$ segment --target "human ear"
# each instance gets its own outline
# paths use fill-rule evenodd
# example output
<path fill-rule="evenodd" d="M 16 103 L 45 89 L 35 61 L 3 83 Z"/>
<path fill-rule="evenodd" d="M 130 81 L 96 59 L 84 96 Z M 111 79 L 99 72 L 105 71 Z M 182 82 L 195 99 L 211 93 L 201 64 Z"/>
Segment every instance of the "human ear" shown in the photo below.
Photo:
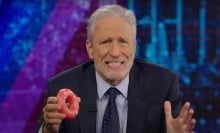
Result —
<path fill-rule="evenodd" d="M 92 42 L 87 39 L 86 41 L 86 45 L 87 53 L 90 59 L 93 60 L 93 51 Z"/>

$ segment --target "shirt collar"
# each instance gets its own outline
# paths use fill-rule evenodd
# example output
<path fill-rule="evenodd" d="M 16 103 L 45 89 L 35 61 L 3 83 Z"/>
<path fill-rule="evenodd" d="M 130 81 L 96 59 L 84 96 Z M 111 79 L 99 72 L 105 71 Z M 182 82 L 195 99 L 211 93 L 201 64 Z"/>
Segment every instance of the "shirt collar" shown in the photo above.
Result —
<path fill-rule="evenodd" d="M 98 98 L 101 99 L 105 93 L 110 87 L 114 87 L 118 89 L 123 95 L 126 99 L 127 97 L 128 88 L 129 80 L 129 76 L 128 74 L 124 80 L 123 79 L 121 83 L 116 86 L 112 86 L 101 78 L 97 72 L 96 73 L 97 89 L 98 94 Z"/>

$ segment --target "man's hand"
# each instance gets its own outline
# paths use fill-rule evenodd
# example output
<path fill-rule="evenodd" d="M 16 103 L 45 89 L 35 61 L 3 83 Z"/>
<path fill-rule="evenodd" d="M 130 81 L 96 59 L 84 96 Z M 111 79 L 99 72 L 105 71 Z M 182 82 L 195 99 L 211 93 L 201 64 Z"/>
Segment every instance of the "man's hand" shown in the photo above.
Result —
<path fill-rule="evenodd" d="M 196 120 L 193 118 L 192 117 L 194 113 L 195 112 L 191 109 L 190 108 L 190 103 L 188 102 L 186 102 L 182 108 L 178 117 L 174 119 L 172 116 L 171 105 L 169 101 L 165 101 L 164 104 L 165 115 L 166 123 L 167 133 L 194 133 L 194 131 L 193 130 L 196 123 Z"/>
<path fill-rule="evenodd" d="M 47 102 L 47 103 L 43 109 L 44 114 L 43 116 L 44 118 L 43 133 L 53 133 L 58 131 L 61 123 L 62 121 L 65 117 L 65 115 L 60 113 L 59 112 L 59 111 L 61 108 L 59 104 L 57 104 L 57 100 L 58 101 L 56 97 L 48 97 Z"/>

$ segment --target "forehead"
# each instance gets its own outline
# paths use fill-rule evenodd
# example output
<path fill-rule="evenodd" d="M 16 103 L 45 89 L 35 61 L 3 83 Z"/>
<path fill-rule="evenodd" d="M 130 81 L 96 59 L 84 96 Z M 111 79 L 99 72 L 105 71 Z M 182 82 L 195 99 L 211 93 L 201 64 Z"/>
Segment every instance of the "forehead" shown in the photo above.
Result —
<path fill-rule="evenodd" d="M 118 16 L 111 16 L 107 17 L 101 18 L 96 21 L 94 25 L 95 27 L 100 26 L 111 26 L 117 23 L 117 24 L 121 24 L 131 27 L 130 23 L 124 18 L 122 18 Z M 112 24 L 110 25 L 101 25 L 103 24 Z"/>
<path fill-rule="evenodd" d="M 100 19 L 95 22 L 93 30 L 93 34 L 98 34 L 99 32 L 103 33 L 100 35 L 111 34 L 125 34 L 129 35 L 133 33 L 134 32 L 131 25 L 126 19 L 114 16 L 112 17 L 107 17 Z"/>

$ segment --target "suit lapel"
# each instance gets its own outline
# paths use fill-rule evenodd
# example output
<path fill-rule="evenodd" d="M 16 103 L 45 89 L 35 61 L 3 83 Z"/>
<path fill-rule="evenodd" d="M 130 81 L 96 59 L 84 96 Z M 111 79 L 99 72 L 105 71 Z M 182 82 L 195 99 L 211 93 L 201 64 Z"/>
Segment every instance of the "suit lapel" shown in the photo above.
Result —
<path fill-rule="evenodd" d="M 79 118 L 80 128 L 82 132 L 83 133 L 96 133 L 96 119 L 97 107 L 96 103 L 97 89 L 95 74 L 94 67 L 90 67 L 88 72 L 87 75 L 82 75 L 85 77 L 86 77 L 84 81 L 85 81 L 85 84 L 82 84 L 82 99 L 80 103 L 80 111 Z"/>
<path fill-rule="evenodd" d="M 131 70 L 129 78 L 128 97 L 128 102 L 127 129 L 127 133 L 142 132 L 142 128 L 144 127 L 144 120 L 146 113 L 147 104 L 145 100 L 144 100 L 148 93 L 146 92 L 148 91 L 147 87 L 146 82 L 148 78 L 147 76 L 142 74 L 141 70 L 134 64 Z M 81 96 L 82 99 L 80 103 L 79 123 L 80 125 L 81 133 L 96 133 L 96 121 L 97 107 L 96 103 L 97 97 L 97 88 L 94 66 L 90 67 L 86 75 L 82 75 L 86 78 L 84 79 L 85 83 L 86 84 L 82 84 L 80 88 L 82 89 Z"/>
<path fill-rule="evenodd" d="M 144 125 L 144 120 L 146 113 L 146 108 L 147 104 L 144 100 L 146 96 L 147 91 L 146 84 L 144 81 L 146 81 L 147 77 L 141 77 L 143 76 L 139 68 L 134 64 L 130 73 L 129 85 L 128 92 L 128 108 L 127 129 L 127 133 L 141 132 L 143 131 L 142 129 Z"/>

